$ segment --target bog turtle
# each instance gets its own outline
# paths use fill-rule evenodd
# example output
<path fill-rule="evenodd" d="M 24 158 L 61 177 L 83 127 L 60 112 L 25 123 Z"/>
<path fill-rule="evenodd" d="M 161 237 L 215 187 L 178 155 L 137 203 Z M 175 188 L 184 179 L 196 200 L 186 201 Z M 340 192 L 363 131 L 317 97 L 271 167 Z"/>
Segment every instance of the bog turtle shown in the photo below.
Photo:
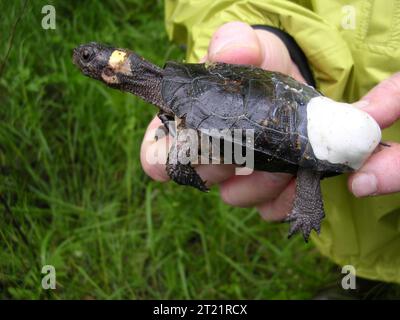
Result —
<path fill-rule="evenodd" d="M 366 113 L 348 104 L 336 102 L 324 96 L 312 87 L 280 73 L 268 71 L 252 66 L 220 63 L 196 64 L 168 62 L 161 68 L 147 61 L 132 51 L 99 44 L 93 42 L 77 47 L 73 53 L 73 61 L 85 75 L 103 82 L 108 86 L 132 93 L 157 107 L 160 119 L 167 128 L 174 119 L 180 124 L 176 127 L 175 137 L 186 128 L 211 135 L 214 129 L 228 131 L 241 130 L 253 132 L 253 139 L 231 140 L 243 148 L 254 152 L 254 169 L 273 172 L 284 172 L 296 175 L 296 192 L 293 208 L 286 220 L 290 222 L 289 237 L 300 230 L 306 242 L 313 228 L 319 233 L 324 211 L 320 183 L 322 178 L 356 170 L 373 152 L 380 142 L 381 132 L 377 123 Z M 166 165 L 167 174 L 177 183 L 192 186 L 206 192 L 207 187 L 190 163 L 183 158 L 188 152 L 181 152 L 179 140 L 175 138 Z M 229 155 L 221 151 L 220 157 L 225 158 Z"/>

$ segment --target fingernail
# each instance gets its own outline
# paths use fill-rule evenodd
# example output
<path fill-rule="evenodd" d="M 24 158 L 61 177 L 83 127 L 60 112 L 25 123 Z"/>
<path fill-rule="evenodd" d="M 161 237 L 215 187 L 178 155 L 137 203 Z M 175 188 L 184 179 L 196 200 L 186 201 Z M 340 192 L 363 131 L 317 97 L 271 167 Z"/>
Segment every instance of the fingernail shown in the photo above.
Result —
<path fill-rule="evenodd" d="M 234 38 L 231 38 L 227 37 L 223 39 L 219 39 L 210 49 L 209 55 L 213 56 L 218 54 L 228 49 L 235 47 L 245 47 L 245 45 L 241 42 Z"/>
<path fill-rule="evenodd" d="M 267 221 L 277 221 L 274 218 L 272 207 L 270 203 L 266 204 L 265 204 L 259 207 L 257 207 L 258 212 L 259 211 L 261 218 Z"/>
<path fill-rule="evenodd" d="M 366 173 L 361 173 L 356 175 L 352 182 L 352 190 L 353 194 L 357 197 L 362 197 L 371 195 L 376 194 L 377 190 L 377 181 L 376 177 L 372 174 Z"/>

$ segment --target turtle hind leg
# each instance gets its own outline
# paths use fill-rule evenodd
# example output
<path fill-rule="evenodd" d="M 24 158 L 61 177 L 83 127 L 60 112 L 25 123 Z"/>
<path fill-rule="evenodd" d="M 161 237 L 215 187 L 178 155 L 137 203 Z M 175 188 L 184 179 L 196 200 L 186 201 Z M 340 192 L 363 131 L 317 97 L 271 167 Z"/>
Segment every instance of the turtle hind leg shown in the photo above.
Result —
<path fill-rule="evenodd" d="M 320 182 L 320 173 L 308 169 L 300 168 L 297 175 L 296 186 L 296 192 L 293 209 L 285 220 L 286 221 L 290 222 L 290 228 L 288 236 L 289 238 L 296 233 L 300 231 L 302 232 L 304 239 L 307 243 L 310 234 L 313 229 L 319 234 L 321 225 L 321 222 L 325 216 L 321 191 Z"/>
<path fill-rule="evenodd" d="M 168 157 L 166 167 L 166 171 L 168 175 L 172 180 L 181 185 L 188 185 L 196 188 L 204 192 L 210 191 L 209 190 L 205 183 L 191 165 L 190 163 L 186 163 L 179 158 L 180 153 L 177 144 L 176 140 L 171 147 Z"/>

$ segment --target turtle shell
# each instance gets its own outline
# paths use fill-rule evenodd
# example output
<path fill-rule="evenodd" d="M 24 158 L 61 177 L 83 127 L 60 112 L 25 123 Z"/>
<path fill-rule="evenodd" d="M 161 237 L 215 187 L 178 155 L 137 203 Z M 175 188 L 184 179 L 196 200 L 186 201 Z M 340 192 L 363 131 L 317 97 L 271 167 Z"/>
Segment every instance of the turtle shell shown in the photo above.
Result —
<path fill-rule="evenodd" d="M 248 141 L 244 134 L 241 143 L 243 147 L 254 149 L 255 155 L 255 170 L 261 170 L 296 173 L 299 166 L 309 168 L 330 175 L 348 171 L 349 167 L 339 164 L 334 164 L 317 159 L 314 154 L 307 135 L 307 105 L 310 99 L 322 95 L 310 85 L 302 84 L 290 77 L 280 73 L 267 71 L 256 67 L 241 65 L 233 65 L 221 63 L 207 64 L 184 64 L 173 62 L 169 62 L 165 65 L 162 86 L 162 95 L 165 102 L 179 119 L 184 119 L 184 127 L 206 132 L 211 135 L 219 130 L 249 129 L 254 131 L 254 141 Z"/>

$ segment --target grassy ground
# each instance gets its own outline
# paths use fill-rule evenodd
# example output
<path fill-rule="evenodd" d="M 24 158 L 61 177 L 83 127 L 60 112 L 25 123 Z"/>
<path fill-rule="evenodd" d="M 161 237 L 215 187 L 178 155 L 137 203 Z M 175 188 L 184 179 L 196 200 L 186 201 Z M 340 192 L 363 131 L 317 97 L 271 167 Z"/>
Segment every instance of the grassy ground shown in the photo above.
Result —
<path fill-rule="evenodd" d="M 163 2 L 133 0 L 129 1 L 85 1 L 85 7 L 78 1 L 53 1 L 57 11 L 57 30 L 41 29 L 41 8 L 50 1 L 30 1 L 16 27 L 9 54 L 0 76 L 0 192 L 3 202 L 0 206 L 0 298 L 112 299 L 129 298 L 246 298 L 250 299 L 309 298 L 317 288 L 333 279 L 332 264 L 320 256 L 311 245 L 305 245 L 300 237 L 286 241 L 287 226 L 263 223 L 255 210 L 231 208 L 220 201 L 217 189 L 206 195 L 172 184 L 155 183 L 145 176 L 139 164 L 139 148 L 146 125 L 157 110 L 132 96 L 108 89 L 101 84 L 83 77 L 71 62 L 71 50 L 78 44 L 94 40 L 131 48 L 158 64 L 168 59 L 182 59 L 185 55 L 177 46 L 168 42 L 163 26 Z M 1 57 L 5 57 L 9 46 L 10 34 L 22 8 L 20 1 L 1 1 Z M 55 265 L 57 273 L 57 290 L 41 289 L 41 267 L 47 264 Z"/>

